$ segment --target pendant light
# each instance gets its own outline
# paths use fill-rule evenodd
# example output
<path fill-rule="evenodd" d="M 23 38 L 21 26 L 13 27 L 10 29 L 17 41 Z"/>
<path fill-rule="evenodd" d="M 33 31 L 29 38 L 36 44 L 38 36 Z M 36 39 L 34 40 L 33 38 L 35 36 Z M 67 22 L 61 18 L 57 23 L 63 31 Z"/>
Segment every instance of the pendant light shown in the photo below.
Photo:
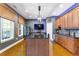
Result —
<path fill-rule="evenodd" d="M 42 22 L 41 21 L 42 19 L 40 14 L 41 8 L 41 6 L 38 6 L 39 15 L 38 16 L 38 21 Z"/>

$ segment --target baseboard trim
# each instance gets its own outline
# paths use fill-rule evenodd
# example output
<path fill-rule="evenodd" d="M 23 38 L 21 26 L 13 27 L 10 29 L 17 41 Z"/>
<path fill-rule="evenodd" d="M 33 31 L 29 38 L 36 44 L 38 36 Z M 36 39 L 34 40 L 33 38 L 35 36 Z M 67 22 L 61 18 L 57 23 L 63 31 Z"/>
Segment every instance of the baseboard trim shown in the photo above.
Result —
<path fill-rule="evenodd" d="M 12 44 L 5 48 L 1 50 L 0 49 L 0 54 L 11 48 L 17 44 L 24 40 L 25 39 L 22 39 Z"/>

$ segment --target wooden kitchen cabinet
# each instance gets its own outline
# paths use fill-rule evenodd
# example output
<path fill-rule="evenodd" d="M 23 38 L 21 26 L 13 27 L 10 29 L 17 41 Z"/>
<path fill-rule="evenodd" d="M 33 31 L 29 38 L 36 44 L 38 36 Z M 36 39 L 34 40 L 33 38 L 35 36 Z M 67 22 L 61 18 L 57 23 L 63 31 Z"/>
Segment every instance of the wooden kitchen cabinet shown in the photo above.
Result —
<path fill-rule="evenodd" d="M 59 20 L 58 18 L 55 22 L 55 28 L 57 29 L 59 25 Z"/>
<path fill-rule="evenodd" d="M 79 29 L 79 7 L 78 7 L 74 9 L 62 16 L 57 19 L 55 25 L 56 23 L 56 27 L 57 29 L 59 25 L 60 26 L 65 29 Z"/>
<path fill-rule="evenodd" d="M 79 29 L 79 6 L 77 7 L 64 15 L 57 19 L 56 22 L 57 20 L 59 24 L 56 26 L 60 25 L 62 27 L 60 28 L 67 29 Z M 57 34 L 56 37 L 57 37 L 56 42 L 58 43 L 66 49 L 72 53 L 76 55 L 79 55 L 79 39 L 68 37 L 63 35 Z"/>
<path fill-rule="evenodd" d="M 60 43 L 59 44 L 63 43 L 63 40 L 61 36 L 60 35 L 56 35 L 57 39 L 56 42 Z"/>
<path fill-rule="evenodd" d="M 63 21 L 62 17 L 58 19 L 55 21 L 55 28 L 58 28 L 59 26 L 62 27 L 63 25 Z"/>
<path fill-rule="evenodd" d="M 67 22 L 67 28 L 70 29 L 73 27 L 73 22 L 72 13 L 70 12 L 66 15 L 68 15 Z"/>
<path fill-rule="evenodd" d="M 68 23 L 67 20 L 68 22 L 67 17 L 67 13 L 64 17 L 64 24 L 63 24 L 65 29 L 66 28 L 68 27 Z"/>
<path fill-rule="evenodd" d="M 68 38 L 64 36 L 61 36 L 63 41 L 63 45 L 66 49 L 67 47 L 67 43 L 68 39 L 67 41 Z"/>
<path fill-rule="evenodd" d="M 70 52 L 75 53 L 75 43 L 74 38 L 72 38 L 68 37 L 67 42 L 67 48 Z"/>
<path fill-rule="evenodd" d="M 62 24 L 62 20 L 60 16 L 59 21 L 59 25 L 61 28 Z"/>
<path fill-rule="evenodd" d="M 71 29 L 75 29 L 79 28 L 79 14 L 78 16 L 79 12 L 79 10 L 78 12 L 79 8 L 75 8 L 75 9 L 71 11 L 68 13 L 66 14 L 68 15 L 67 20 L 67 28 Z"/>
<path fill-rule="evenodd" d="M 76 46 L 75 51 L 76 51 L 75 55 L 79 55 L 79 39 L 76 39 L 75 42 L 75 48 Z"/>
<path fill-rule="evenodd" d="M 62 35 L 56 35 L 58 38 L 56 42 L 58 43 L 66 49 L 72 53 L 76 53 L 76 50 L 74 50 L 78 47 L 75 46 L 75 42 L 74 38 L 67 37 Z M 76 45 L 78 45 L 77 43 Z"/>
<path fill-rule="evenodd" d="M 57 21 L 57 29 L 59 25 L 59 18 Z"/>
<path fill-rule="evenodd" d="M 76 8 L 76 9 L 72 11 L 73 17 L 72 15 L 73 21 L 73 28 L 79 28 L 79 15 L 78 8 Z"/>
<path fill-rule="evenodd" d="M 64 26 L 64 17 L 65 16 L 61 17 L 61 27 L 63 30 Z"/>
<path fill-rule="evenodd" d="M 58 42 L 56 43 L 58 43 L 64 47 L 66 47 L 67 43 L 67 37 L 62 36 L 60 35 L 56 35 L 56 37 L 58 37 L 56 41 Z"/>
<path fill-rule="evenodd" d="M 55 28 L 57 28 L 57 20 L 53 23 L 55 24 Z"/>

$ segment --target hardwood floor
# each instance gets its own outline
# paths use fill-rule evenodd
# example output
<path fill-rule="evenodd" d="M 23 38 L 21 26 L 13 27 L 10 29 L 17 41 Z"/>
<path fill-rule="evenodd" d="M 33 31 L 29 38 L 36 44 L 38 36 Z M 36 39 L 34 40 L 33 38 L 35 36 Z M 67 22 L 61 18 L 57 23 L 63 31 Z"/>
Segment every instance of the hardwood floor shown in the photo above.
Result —
<path fill-rule="evenodd" d="M 27 39 L 25 40 L 24 40 L 21 42 L 17 44 L 11 48 L 4 52 L 0 54 L 0 56 L 73 56 L 73 54 L 72 54 L 68 51 L 58 44 L 54 42 L 53 44 L 53 42 L 49 42 L 49 40 L 47 39 Z"/>
<path fill-rule="evenodd" d="M 47 39 L 27 39 L 27 56 L 48 56 L 49 54 L 49 40 Z"/>
<path fill-rule="evenodd" d="M 27 56 L 73 56 L 73 54 L 72 54 L 61 46 L 55 42 L 53 42 L 43 39 L 28 39 L 27 42 Z"/>
<path fill-rule="evenodd" d="M 26 56 L 26 40 L 23 40 L 23 41 L 17 44 L 11 48 L 0 54 L 0 56 Z"/>

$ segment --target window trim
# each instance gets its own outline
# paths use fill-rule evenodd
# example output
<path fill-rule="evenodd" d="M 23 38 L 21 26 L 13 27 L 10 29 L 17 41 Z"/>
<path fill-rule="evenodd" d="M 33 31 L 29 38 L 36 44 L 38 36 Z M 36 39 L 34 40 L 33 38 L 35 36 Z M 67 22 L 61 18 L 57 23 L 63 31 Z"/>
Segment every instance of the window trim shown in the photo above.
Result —
<path fill-rule="evenodd" d="M 23 31 L 24 29 L 24 25 L 19 23 L 18 24 L 18 36 L 20 37 L 24 35 L 24 31 L 20 36 L 19 33 L 19 25 L 22 25 L 23 27 Z"/>
<path fill-rule="evenodd" d="M 11 40 L 14 39 L 14 28 L 15 30 L 14 25 L 14 21 L 8 19 L 0 16 L 0 28 L 1 32 L 0 35 L 1 33 L 0 38 L 0 43 L 3 43 Z M 13 32 L 12 30 L 13 36 L 13 37 L 2 40 L 2 33 L 3 35 L 2 30 L 2 22 L 1 18 L 2 18 L 9 21 L 13 22 L 13 28 L 12 26 Z"/>

